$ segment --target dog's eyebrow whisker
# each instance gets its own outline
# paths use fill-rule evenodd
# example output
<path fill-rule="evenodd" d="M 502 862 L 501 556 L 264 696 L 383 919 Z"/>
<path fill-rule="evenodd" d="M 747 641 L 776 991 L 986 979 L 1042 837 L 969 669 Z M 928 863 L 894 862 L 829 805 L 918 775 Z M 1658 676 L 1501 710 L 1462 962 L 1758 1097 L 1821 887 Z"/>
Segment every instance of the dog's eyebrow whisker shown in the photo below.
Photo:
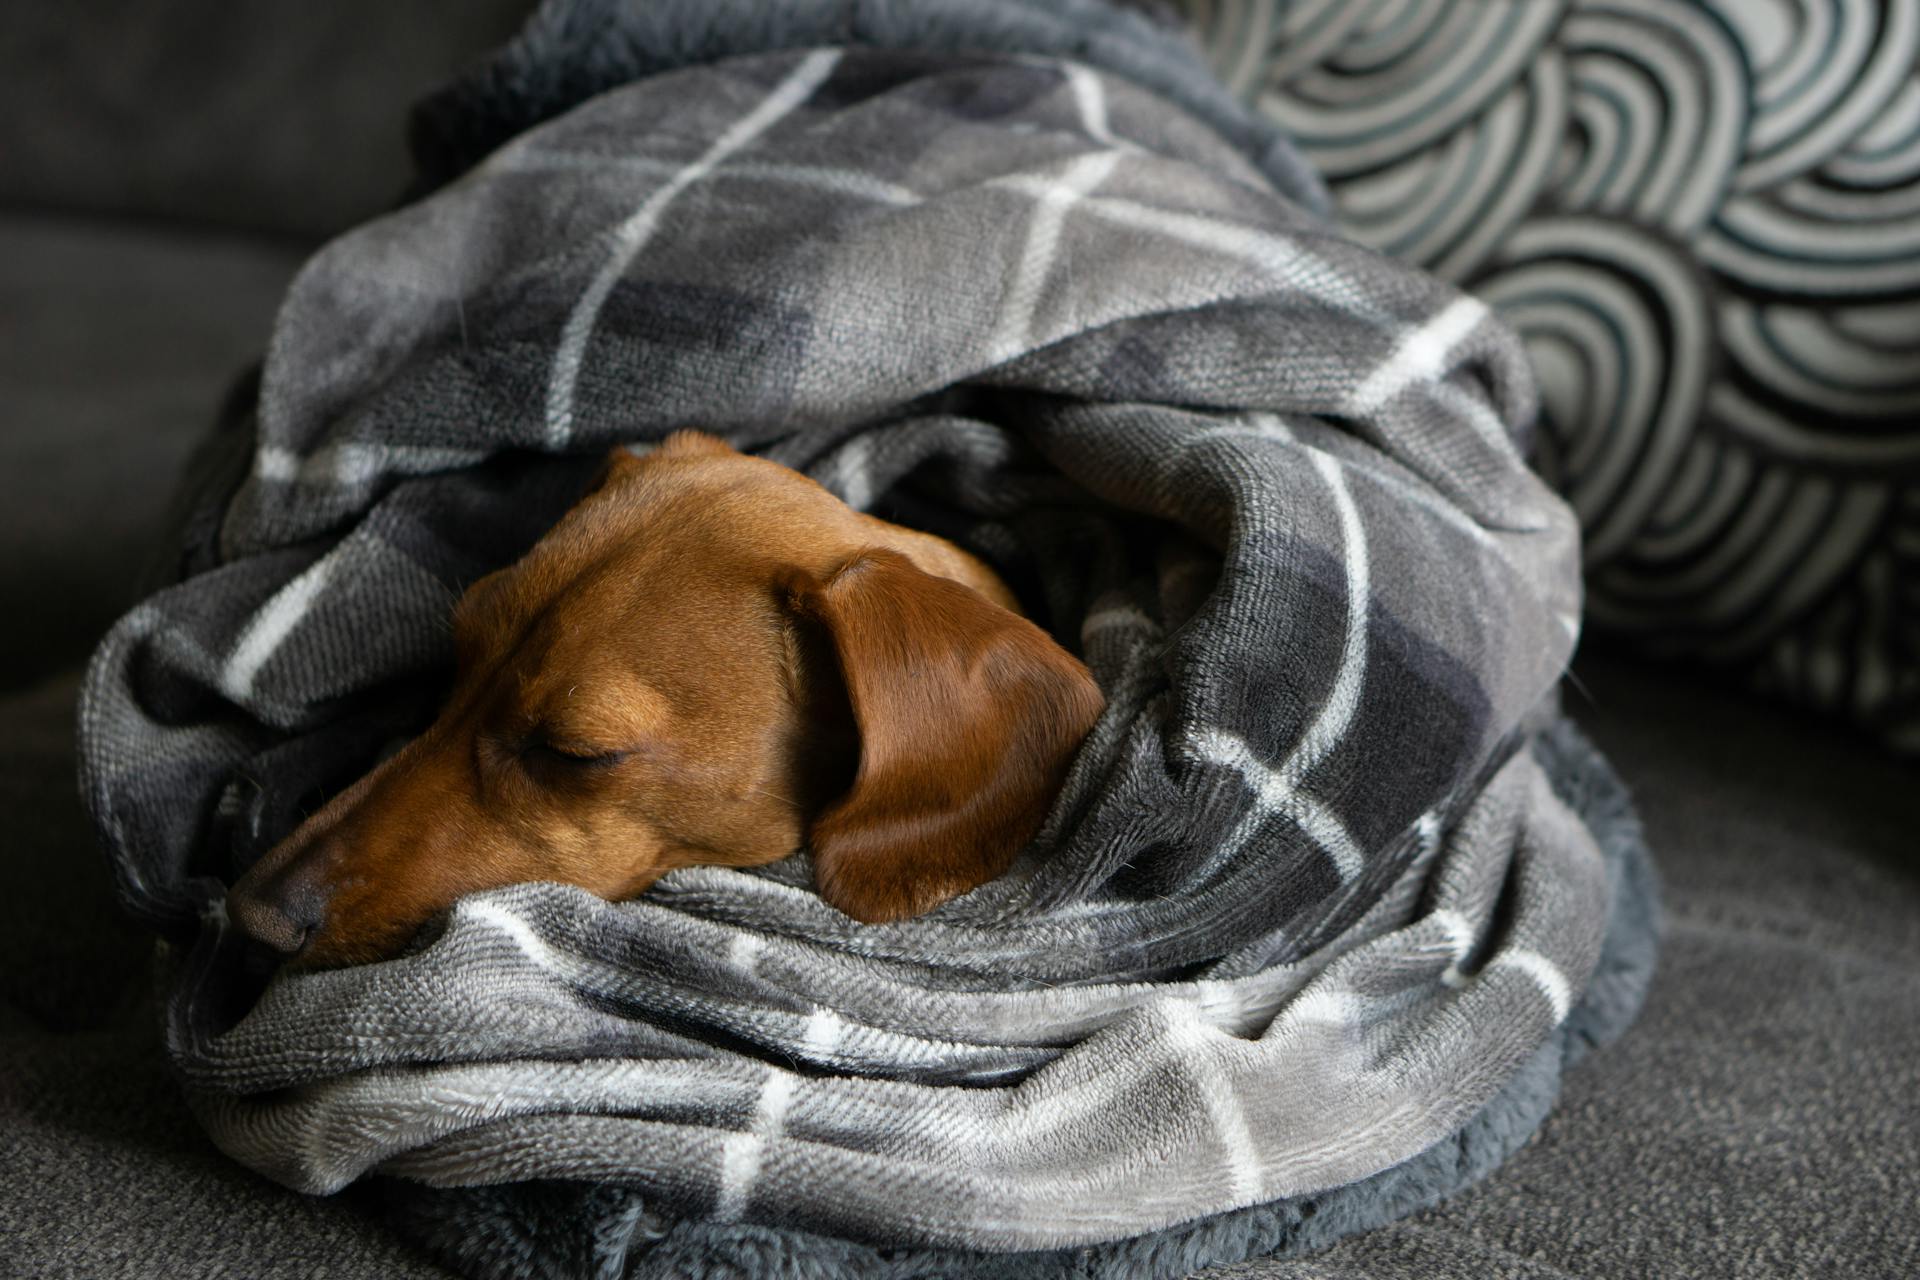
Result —
<path fill-rule="evenodd" d="M 765 796 L 798 811 L 802 806 L 797 800 L 777 794 L 763 788 L 752 787 L 747 789 L 749 793 Z"/>

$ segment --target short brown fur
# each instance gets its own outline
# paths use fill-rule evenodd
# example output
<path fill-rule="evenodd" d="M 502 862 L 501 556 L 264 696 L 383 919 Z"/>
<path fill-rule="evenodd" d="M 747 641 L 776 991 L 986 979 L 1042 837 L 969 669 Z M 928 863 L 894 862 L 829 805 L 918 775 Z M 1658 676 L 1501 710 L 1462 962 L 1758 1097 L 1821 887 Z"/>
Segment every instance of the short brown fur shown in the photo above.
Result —
<path fill-rule="evenodd" d="M 520 561 L 473 584 L 453 614 L 458 673 L 445 709 L 422 735 L 324 807 L 243 876 L 228 896 L 229 915 L 253 936 L 311 968 L 391 957 L 428 920 L 468 892 L 531 880 L 562 881 L 614 900 L 637 895 L 676 866 L 766 864 L 811 844 L 821 896 L 856 919 L 873 922 L 916 915 L 1001 873 L 1037 830 L 1103 700 L 1085 667 L 1014 610 L 1014 597 L 987 566 L 947 542 L 857 513 L 797 472 L 738 453 L 712 437 L 683 431 L 645 457 L 615 450 L 599 483 Z"/>

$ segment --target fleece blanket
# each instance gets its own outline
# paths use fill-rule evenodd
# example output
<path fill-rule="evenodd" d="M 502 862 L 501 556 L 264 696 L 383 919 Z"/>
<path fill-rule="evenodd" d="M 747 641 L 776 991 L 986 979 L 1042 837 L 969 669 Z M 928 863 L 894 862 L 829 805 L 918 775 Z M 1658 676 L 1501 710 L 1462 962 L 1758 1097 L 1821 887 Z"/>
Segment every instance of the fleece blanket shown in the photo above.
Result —
<path fill-rule="evenodd" d="M 1096 7 L 1105 41 L 1060 48 L 1061 9 L 991 49 L 975 6 L 928 2 L 910 40 L 855 5 L 792 5 L 824 23 L 720 39 L 724 13 L 553 3 L 492 68 L 438 106 L 445 184 L 323 249 L 291 286 L 259 377 L 209 450 L 185 526 L 184 578 L 141 603 L 102 642 L 82 693 L 82 784 L 130 908 L 160 931 L 168 1051 L 208 1132 L 232 1156 L 297 1189 L 329 1193 L 371 1173 L 406 1179 L 413 1209 L 461 1264 L 498 1273 L 872 1270 L 1053 1265 L 1139 1275 L 1306 1241 L 1317 1204 L 1348 1231 L 1479 1175 L 1537 1124 L 1563 1058 L 1631 1016 L 1652 954 L 1645 858 L 1616 785 L 1550 708 L 1580 617 L 1575 522 L 1521 461 L 1536 401 L 1516 340 L 1475 300 L 1328 234 L 1281 140 L 1232 118 L 1148 23 Z M 467 898 L 395 962 L 267 980 L 222 913 L 224 885 L 430 712 L 447 670 L 445 617 L 463 584 L 518 554 L 574 499 L 601 454 L 693 424 L 808 472 L 852 504 L 953 537 L 1001 567 L 1040 621 L 1087 660 L 1110 700 L 1039 837 L 1007 875 L 915 921 L 862 927 L 820 902 L 803 856 L 759 870 L 686 869 L 627 904 L 544 883 Z M 512 136 L 460 175 L 459 148 L 505 128 Z"/>

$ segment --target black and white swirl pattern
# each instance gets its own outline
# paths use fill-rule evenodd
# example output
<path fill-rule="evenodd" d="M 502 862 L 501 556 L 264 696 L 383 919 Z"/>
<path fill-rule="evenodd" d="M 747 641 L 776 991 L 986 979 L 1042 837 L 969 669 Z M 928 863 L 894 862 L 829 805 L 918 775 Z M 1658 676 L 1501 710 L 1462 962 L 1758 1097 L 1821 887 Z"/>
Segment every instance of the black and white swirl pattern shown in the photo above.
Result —
<path fill-rule="evenodd" d="M 1348 235 L 1474 288 L 1525 336 L 1539 374 L 1545 411 L 1538 462 L 1579 513 L 1585 534 L 1591 622 L 1652 652 L 1732 663 L 1763 689 L 1853 718 L 1900 748 L 1920 752 L 1920 0 L 1184 0 L 1185 14 L 1230 86 L 1288 128 L 1328 180 Z"/>

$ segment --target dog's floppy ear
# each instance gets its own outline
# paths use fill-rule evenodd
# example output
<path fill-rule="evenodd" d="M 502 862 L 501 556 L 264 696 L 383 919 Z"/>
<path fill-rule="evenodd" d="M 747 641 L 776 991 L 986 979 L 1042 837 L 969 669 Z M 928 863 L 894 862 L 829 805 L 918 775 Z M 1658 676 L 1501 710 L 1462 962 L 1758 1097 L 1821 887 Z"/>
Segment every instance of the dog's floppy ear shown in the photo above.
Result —
<path fill-rule="evenodd" d="M 1038 830 L 1081 742 L 1105 705 L 1087 668 L 1033 624 L 958 583 L 926 573 L 897 552 L 872 548 L 846 564 L 825 583 L 803 582 L 789 590 L 789 604 L 803 621 L 821 628 L 837 660 L 858 741 L 858 762 L 849 791 L 823 809 L 809 831 L 818 888 L 827 901 L 861 922 L 877 923 L 917 915 L 1000 874 Z"/>

